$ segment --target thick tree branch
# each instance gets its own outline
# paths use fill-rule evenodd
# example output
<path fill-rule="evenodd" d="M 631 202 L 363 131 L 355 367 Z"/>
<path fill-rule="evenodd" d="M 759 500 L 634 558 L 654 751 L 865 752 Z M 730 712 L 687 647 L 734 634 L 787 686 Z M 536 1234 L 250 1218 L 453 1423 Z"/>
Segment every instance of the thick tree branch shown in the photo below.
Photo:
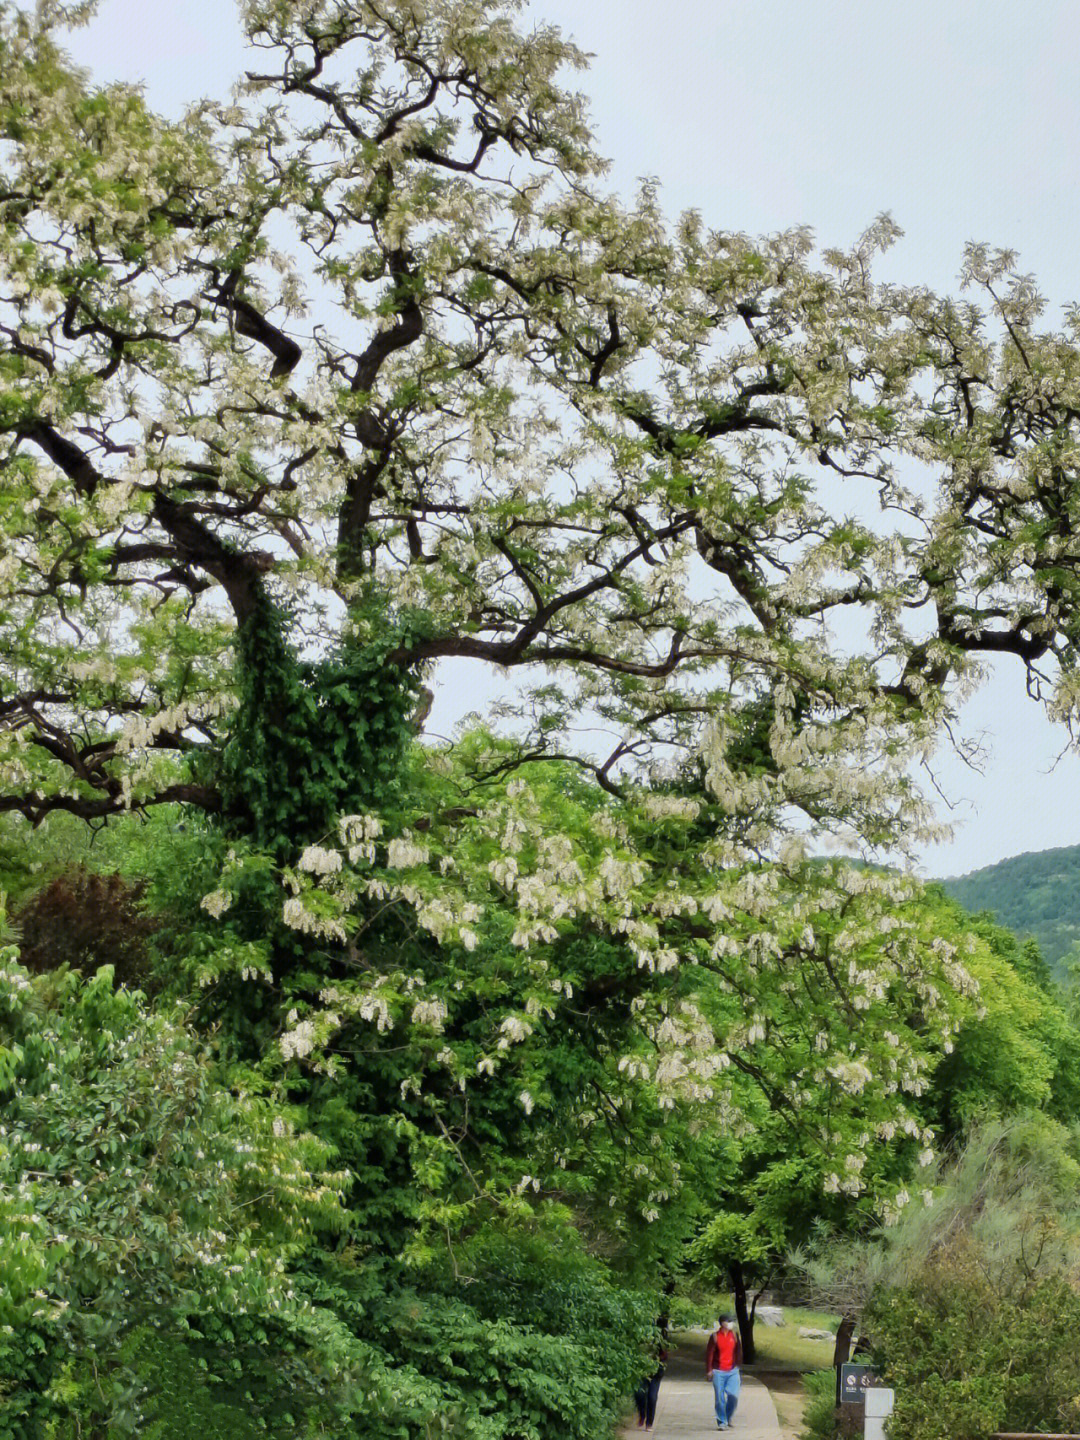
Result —
<path fill-rule="evenodd" d="M 153 506 L 153 516 L 170 535 L 177 545 L 180 559 L 193 563 L 206 571 L 224 588 L 238 622 L 242 622 L 252 616 L 263 599 L 263 576 L 275 563 L 271 555 L 241 552 L 223 543 L 208 526 L 200 522 L 190 507 L 178 503 L 163 494 L 157 494 Z"/>

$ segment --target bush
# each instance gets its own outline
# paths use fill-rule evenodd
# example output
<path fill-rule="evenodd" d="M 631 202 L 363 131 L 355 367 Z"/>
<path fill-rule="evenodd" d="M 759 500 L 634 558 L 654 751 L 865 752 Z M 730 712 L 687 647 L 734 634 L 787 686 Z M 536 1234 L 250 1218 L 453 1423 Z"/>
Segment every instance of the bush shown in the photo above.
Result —
<path fill-rule="evenodd" d="M 229 1408 L 230 1365 L 242 1337 L 253 1355 L 264 1355 L 267 1381 L 242 1401 L 242 1414 L 262 1409 L 269 1382 L 278 1377 L 290 1401 L 314 1367 L 309 1351 L 314 1317 L 291 1294 L 285 1264 L 306 1247 L 313 1225 L 337 1222 L 342 1176 L 326 1170 L 327 1148 L 293 1128 L 289 1112 L 225 1084 L 206 1048 L 176 1015 L 148 1011 L 140 995 L 116 989 L 108 966 L 87 981 L 63 967 L 34 977 L 0 949 L 0 1236 L 0 1440 L 77 1440 L 78 1436 L 140 1434 L 156 1440 L 152 1427 L 164 1384 L 205 1424 L 182 1430 L 174 1416 L 168 1439 L 247 1431 L 213 1418 Z M 201 1396 L 193 1377 L 204 1376 Z"/>
<path fill-rule="evenodd" d="M 1060 1277 L 1044 1279 L 1026 1294 L 1011 1295 L 986 1282 L 973 1256 L 959 1256 L 932 1266 L 914 1286 L 880 1295 L 867 1316 L 879 1362 L 897 1397 L 892 1434 L 928 1440 L 981 1440 L 998 1430 L 1074 1432 L 1080 1427 L 1080 1296 Z"/>
<path fill-rule="evenodd" d="M 979 1124 L 954 1162 L 928 1174 L 937 1181 L 932 1206 L 908 1206 L 897 1224 L 868 1239 L 835 1243 L 801 1264 L 818 1296 L 861 1318 L 860 1330 L 871 1345 L 875 1368 L 897 1392 L 891 1435 L 911 1440 L 981 1440 L 999 1430 L 1064 1432 L 1080 1429 L 1080 1239 L 1076 1199 L 1080 1186 L 1075 1134 L 1043 1114 L 1031 1113 Z M 827 1403 L 818 1394 L 807 1415 L 808 1435 L 817 1440 L 832 1440 Z"/>
<path fill-rule="evenodd" d="M 836 1372 L 832 1369 L 808 1373 L 804 1377 L 804 1383 L 809 1399 L 803 1414 L 803 1440 L 847 1440 L 847 1437 L 861 1436 L 863 1432 L 863 1412 L 860 1406 L 836 1407 Z"/>
<path fill-rule="evenodd" d="M 532 1223 L 495 1219 L 454 1247 L 454 1264 L 432 1261 L 409 1286 L 375 1261 L 366 1265 L 346 1251 L 311 1262 L 311 1288 L 383 1363 L 370 1389 L 378 1394 L 378 1406 L 365 1402 L 335 1433 L 355 1440 L 426 1440 L 434 1434 L 481 1440 L 593 1440 L 610 1433 L 626 1399 L 639 1380 L 655 1335 L 657 1297 L 614 1285 L 604 1265 L 586 1252 L 569 1213 L 554 1205 Z"/>
<path fill-rule="evenodd" d="M 154 920 L 140 907 L 143 886 L 127 882 L 120 874 L 102 875 L 77 867 L 44 885 L 11 916 L 19 939 L 20 961 L 27 970 L 37 974 L 67 966 L 90 974 L 103 966 L 111 966 L 118 984 L 147 990 L 153 979 L 146 943 L 154 928 Z"/>

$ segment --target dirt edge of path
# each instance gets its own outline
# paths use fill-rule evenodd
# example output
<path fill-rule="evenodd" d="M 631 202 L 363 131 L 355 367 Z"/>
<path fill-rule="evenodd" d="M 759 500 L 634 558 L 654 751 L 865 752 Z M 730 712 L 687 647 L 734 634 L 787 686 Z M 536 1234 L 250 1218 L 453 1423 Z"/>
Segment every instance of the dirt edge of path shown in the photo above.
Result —
<path fill-rule="evenodd" d="M 768 1389 L 773 1399 L 784 1440 L 800 1440 L 803 1427 L 803 1415 L 809 1398 L 804 1385 L 802 1372 L 751 1368 L 746 1373 L 755 1375 Z"/>

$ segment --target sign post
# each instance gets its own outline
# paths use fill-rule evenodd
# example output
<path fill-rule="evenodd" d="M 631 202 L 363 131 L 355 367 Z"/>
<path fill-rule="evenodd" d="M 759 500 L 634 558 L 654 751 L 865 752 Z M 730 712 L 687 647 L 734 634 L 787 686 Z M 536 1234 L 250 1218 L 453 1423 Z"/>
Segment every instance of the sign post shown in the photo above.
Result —
<path fill-rule="evenodd" d="M 885 1421 L 893 1412 L 895 1393 L 892 1389 L 876 1386 L 868 1386 L 865 1391 L 864 1440 L 885 1440 Z"/>

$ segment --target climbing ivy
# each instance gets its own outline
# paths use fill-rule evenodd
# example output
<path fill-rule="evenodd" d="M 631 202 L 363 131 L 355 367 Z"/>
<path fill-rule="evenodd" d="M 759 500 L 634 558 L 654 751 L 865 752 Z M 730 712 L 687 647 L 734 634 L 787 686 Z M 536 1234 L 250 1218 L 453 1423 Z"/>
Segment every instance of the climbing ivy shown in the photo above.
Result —
<path fill-rule="evenodd" d="M 400 642 L 409 620 L 365 627 L 365 640 L 346 639 L 332 656 L 311 660 L 301 658 L 289 636 L 291 615 L 265 595 L 237 629 L 236 669 L 240 703 L 229 739 L 221 752 L 217 781 L 223 803 L 222 822 L 228 834 L 241 836 L 283 861 L 297 845 L 325 834 L 339 814 L 385 805 L 398 784 L 420 685 L 417 675 L 387 663 L 387 654 Z"/>

